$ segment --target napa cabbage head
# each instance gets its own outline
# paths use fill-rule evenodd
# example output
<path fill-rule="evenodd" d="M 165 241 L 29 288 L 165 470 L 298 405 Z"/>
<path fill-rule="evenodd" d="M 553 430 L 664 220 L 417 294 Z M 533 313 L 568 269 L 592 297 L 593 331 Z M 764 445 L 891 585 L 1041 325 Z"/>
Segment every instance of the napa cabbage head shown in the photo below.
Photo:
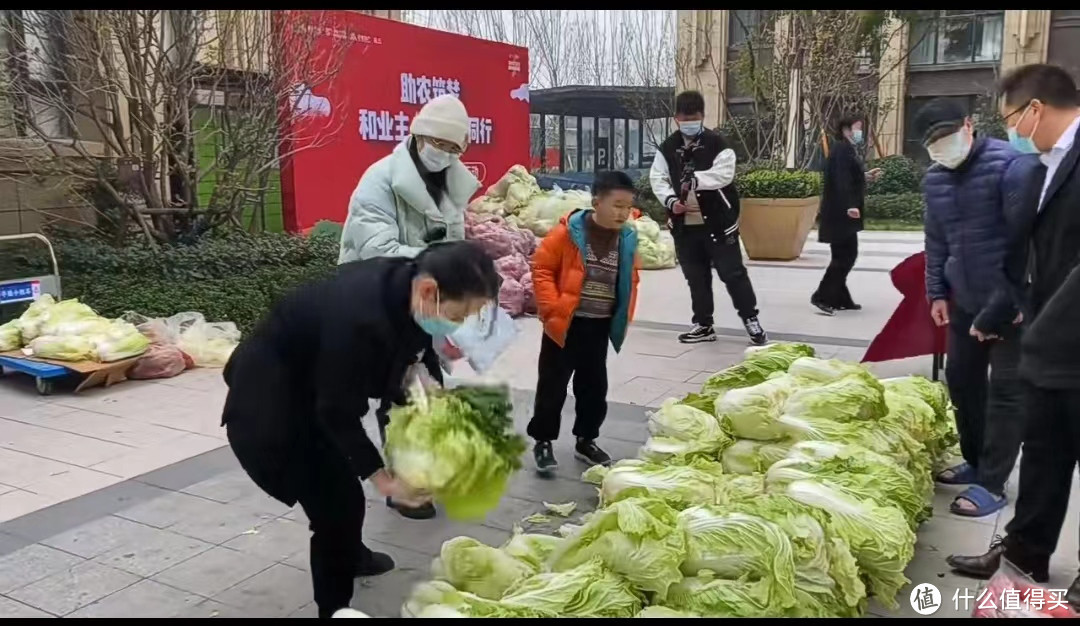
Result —
<path fill-rule="evenodd" d="M 509 588 L 498 604 L 507 610 L 559 617 L 602 617 L 617 618 L 632 617 L 640 611 L 643 603 L 641 597 L 628 582 L 605 568 L 598 557 L 574 567 L 563 571 L 541 573 L 521 581 Z"/>
<path fill-rule="evenodd" d="M 448 516 L 457 519 L 478 519 L 497 506 L 511 474 L 520 467 L 525 444 L 522 438 L 511 431 L 512 423 L 507 407 L 477 390 L 455 390 L 435 391 L 422 399 L 415 397 L 406 406 L 393 408 L 386 438 L 386 453 L 390 466 L 398 477 L 413 487 L 430 493 L 445 506 Z"/>
<path fill-rule="evenodd" d="M 614 503 L 597 511 L 573 534 L 565 538 L 551 557 L 550 566 L 553 571 L 565 571 L 599 558 L 606 568 L 626 579 L 636 589 L 652 593 L 662 601 L 671 584 L 681 579 L 679 568 L 686 556 L 686 536 L 677 529 L 677 513 L 662 500 L 651 498 L 628 498 Z"/>
<path fill-rule="evenodd" d="M 903 513 L 896 507 L 881 507 L 869 501 L 859 501 L 840 490 L 816 480 L 796 480 L 786 486 L 784 494 L 794 500 L 827 514 L 826 531 L 846 541 L 867 582 L 868 591 L 889 608 L 897 608 L 896 596 L 899 590 L 910 581 L 904 576 L 904 570 L 914 555 L 915 535 Z"/>
<path fill-rule="evenodd" d="M 700 618 L 698 614 L 672 609 L 657 605 L 646 607 L 634 617 L 639 618 Z"/>
<path fill-rule="evenodd" d="M 439 555 L 432 564 L 432 572 L 435 578 L 451 583 L 456 589 L 474 594 L 482 598 L 498 600 L 511 585 L 537 572 L 525 562 L 517 559 L 504 551 L 484 544 L 470 537 L 456 537 L 443 543 Z"/>
<path fill-rule="evenodd" d="M 703 503 L 715 503 L 717 498 L 717 474 L 704 467 L 693 465 L 663 465 L 645 462 L 629 463 L 620 462 L 606 472 L 600 487 L 600 501 L 605 506 L 628 497 L 655 497 L 677 506 L 687 506 Z"/>
<path fill-rule="evenodd" d="M 765 442 L 744 439 L 740 439 L 724 450 L 721 456 L 721 461 L 725 472 L 746 475 L 763 472 L 774 463 L 787 455 L 791 444 L 785 441 Z"/>
<path fill-rule="evenodd" d="M 535 571 L 540 571 L 550 556 L 563 540 L 559 537 L 532 533 L 523 533 L 520 528 L 515 527 L 512 536 L 501 548 L 503 552 L 531 567 Z"/>
<path fill-rule="evenodd" d="M 731 390 L 716 399 L 716 414 L 736 438 L 764 441 L 773 441 L 783 438 L 784 432 L 777 422 L 787 398 L 796 390 L 795 380 L 789 376 L 781 376 L 753 386 Z"/>
<path fill-rule="evenodd" d="M 678 610 L 693 612 L 704 617 L 764 617 L 775 616 L 775 609 L 770 606 L 771 585 L 769 580 L 763 579 L 755 581 L 733 580 L 719 578 L 706 570 L 695 576 L 685 578 L 671 587 L 665 605 Z"/>
<path fill-rule="evenodd" d="M 771 584 L 769 599 L 770 606 L 781 608 L 790 607 L 794 601 L 795 567 L 793 547 L 787 536 L 779 526 L 757 516 L 701 506 L 687 509 L 679 514 L 679 523 L 687 537 L 687 557 L 682 566 L 683 574 L 694 577 L 703 571 L 710 571 L 720 578 L 748 580 L 768 579 Z"/>
<path fill-rule="evenodd" d="M 652 435 L 685 440 L 692 440 L 702 444 L 714 443 L 718 449 L 731 441 L 713 414 L 679 402 L 674 399 L 668 399 L 654 412 L 650 414 L 648 424 L 649 430 Z"/>
<path fill-rule="evenodd" d="M 800 417 L 811 416 L 842 421 L 875 420 L 885 416 L 888 410 L 886 404 L 882 386 L 873 378 L 861 376 L 848 376 L 835 381 L 818 386 L 813 386 L 797 389 L 787 400 L 783 409 L 784 414 Z"/>
<path fill-rule="evenodd" d="M 821 384 L 833 382 L 848 376 L 858 376 L 873 379 L 873 377 L 866 368 L 858 364 L 835 359 L 828 360 L 811 357 L 803 357 L 795 360 L 787 370 L 789 374 L 805 381 Z"/>

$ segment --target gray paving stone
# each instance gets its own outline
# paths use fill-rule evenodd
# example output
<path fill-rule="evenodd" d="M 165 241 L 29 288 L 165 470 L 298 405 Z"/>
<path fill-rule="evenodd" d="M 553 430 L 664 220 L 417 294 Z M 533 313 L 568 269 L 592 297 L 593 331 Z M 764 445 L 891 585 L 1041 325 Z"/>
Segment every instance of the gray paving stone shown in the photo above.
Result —
<path fill-rule="evenodd" d="M 57 616 L 63 616 L 131 585 L 139 580 L 136 576 L 116 569 L 91 562 L 84 562 L 71 568 L 16 590 L 7 595 L 14 599 Z"/>
<path fill-rule="evenodd" d="M 243 470 L 228 472 L 189 486 L 181 490 L 181 492 L 224 503 L 229 503 L 252 494 L 253 490 L 258 492 L 258 488 Z"/>
<path fill-rule="evenodd" d="M 224 505 L 208 499 L 180 492 L 171 492 L 164 496 L 147 501 L 121 511 L 116 514 L 123 518 L 158 528 L 167 528 L 184 519 L 189 519 L 193 517 L 212 515 L 221 510 Z"/>
<path fill-rule="evenodd" d="M 292 613 L 287 617 L 292 618 L 318 618 L 318 609 L 314 602 L 312 602 Z"/>
<path fill-rule="evenodd" d="M 351 606 L 373 617 L 399 617 L 402 604 L 414 585 L 431 578 L 430 570 L 426 568 L 399 568 L 382 576 L 363 579 L 357 579 Z"/>
<path fill-rule="evenodd" d="M 206 618 L 227 619 L 250 618 L 254 617 L 242 609 L 228 605 L 212 600 L 207 599 L 188 609 L 176 615 L 177 618 L 188 619 L 201 619 Z"/>
<path fill-rule="evenodd" d="M 307 573 L 283 564 L 277 564 L 213 597 L 216 601 L 240 609 L 254 617 L 285 617 L 312 602 L 311 580 Z"/>
<path fill-rule="evenodd" d="M 149 580 L 142 580 L 131 586 L 114 593 L 66 616 L 72 618 L 170 618 L 189 610 L 205 599 L 201 597 Z"/>
<path fill-rule="evenodd" d="M 122 545 L 96 557 L 93 561 L 145 577 L 149 577 L 207 550 L 215 546 L 203 541 L 171 532 L 167 530 L 152 529 L 152 533 L 128 544 Z"/>
<path fill-rule="evenodd" d="M 71 568 L 84 560 L 80 557 L 52 548 L 38 544 L 33 544 L 0 558 L 0 594 L 9 592 L 47 577 L 53 574 Z"/>
<path fill-rule="evenodd" d="M 243 534 L 228 541 L 222 546 L 273 561 L 281 561 L 285 560 L 309 544 L 311 533 L 306 525 L 282 518 L 270 522 L 261 526 L 248 534 Z"/>
<path fill-rule="evenodd" d="M 276 515 L 257 512 L 241 506 L 230 505 L 183 493 L 177 492 L 136 506 L 118 513 L 119 516 L 158 528 L 167 528 L 173 532 L 216 544 L 220 544 L 276 518 Z"/>
<path fill-rule="evenodd" d="M 404 518 L 383 506 L 370 507 L 364 525 L 364 540 L 371 540 L 426 554 L 435 554 L 445 540 L 461 535 L 470 535 L 485 543 L 499 545 L 509 537 L 509 531 L 486 526 L 450 521 L 443 515 L 430 520 L 412 520 Z"/>
<path fill-rule="evenodd" d="M 214 547 L 154 576 L 152 580 L 186 591 L 209 597 L 213 596 L 257 574 L 273 565 L 272 561 L 245 554 L 224 547 Z"/>
<path fill-rule="evenodd" d="M 113 516 L 106 516 L 82 525 L 69 531 L 44 539 L 40 543 L 89 559 L 120 546 L 133 544 L 152 537 L 154 529 L 139 523 Z"/>
<path fill-rule="evenodd" d="M 37 618 L 52 618 L 54 616 L 6 597 L 0 595 L 0 619 Z"/>

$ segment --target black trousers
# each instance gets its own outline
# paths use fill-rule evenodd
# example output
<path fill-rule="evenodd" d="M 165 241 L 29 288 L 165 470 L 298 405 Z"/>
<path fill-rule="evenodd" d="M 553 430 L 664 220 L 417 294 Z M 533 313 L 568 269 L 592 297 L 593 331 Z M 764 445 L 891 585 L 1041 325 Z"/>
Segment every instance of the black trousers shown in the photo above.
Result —
<path fill-rule="evenodd" d="M 1025 426 L 1024 387 L 1018 373 L 1020 354 L 1020 332 L 1014 328 L 1005 333 L 1004 339 L 981 342 L 968 334 L 975 316 L 953 306 L 951 311 L 946 364 L 946 379 L 951 399 L 956 408 L 956 418 L 962 456 L 977 472 L 976 482 L 991 492 L 1000 495 L 1018 457 Z"/>
<path fill-rule="evenodd" d="M 1047 562 L 1055 550 L 1066 515 L 1075 469 L 1080 458 L 1080 390 L 1050 390 L 1028 384 L 1026 391 L 1028 415 L 1020 467 L 1019 492 L 1013 519 L 1007 525 L 1007 553 L 1017 549 L 1026 558 Z"/>
<path fill-rule="evenodd" d="M 704 225 L 678 227 L 673 233 L 678 261 L 690 289 L 694 324 L 711 327 L 714 323 L 714 304 L 712 284 L 712 273 L 714 269 L 725 286 L 735 308 L 743 321 L 758 315 L 756 296 L 748 273 L 743 261 L 739 237 L 737 232 L 726 239 L 714 242 L 711 230 Z"/>
<path fill-rule="evenodd" d="M 367 506 L 361 481 L 353 473 L 347 460 L 328 443 L 313 445 L 306 449 L 298 498 L 309 520 L 312 533 L 310 548 L 314 598 L 321 618 L 328 618 L 339 609 L 348 607 L 353 594 L 355 577 L 358 567 L 372 554 L 362 541 L 362 527 Z"/>
<path fill-rule="evenodd" d="M 849 237 L 830 244 L 831 257 L 830 262 L 815 294 L 814 299 L 834 308 L 852 306 L 854 302 L 848 289 L 846 281 L 857 260 L 858 254 L 858 234 L 853 234 Z"/>
<path fill-rule="evenodd" d="M 538 365 L 538 380 L 533 414 L 526 433 L 536 441 L 555 441 L 559 435 L 562 411 L 566 398 L 568 385 L 573 377 L 576 416 L 573 433 L 576 437 L 587 440 L 596 439 L 607 412 L 606 396 L 608 387 L 607 358 L 611 319 L 574 317 L 566 336 L 565 347 L 561 347 L 547 335 L 543 336 Z"/>

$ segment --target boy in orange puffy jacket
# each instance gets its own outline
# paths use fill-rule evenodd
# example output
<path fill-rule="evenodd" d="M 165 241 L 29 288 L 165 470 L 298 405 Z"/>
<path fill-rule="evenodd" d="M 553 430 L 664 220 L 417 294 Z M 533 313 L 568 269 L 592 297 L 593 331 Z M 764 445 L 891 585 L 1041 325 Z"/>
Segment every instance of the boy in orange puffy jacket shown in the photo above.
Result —
<path fill-rule="evenodd" d="M 592 187 L 592 208 L 576 210 L 565 217 L 542 241 L 533 258 L 533 283 L 539 314 L 545 330 L 540 353 L 534 414 L 526 432 L 535 440 L 534 455 L 538 473 L 549 476 L 558 468 L 552 445 L 559 435 L 561 412 L 566 399 L 568 384 L 573 377 L 576 417 L 573 432 L 576 438 L 575 457 L 592 464 L 610 465 L 612 458 L 595 444 L 607 410 L 607 347 L 609 339 L 617 353 L 621 348 L 635 308 L 638 284 L 637 233 L 630 223 L 635 191 L 633 181 L 623 171 L 598 172 Z"/>

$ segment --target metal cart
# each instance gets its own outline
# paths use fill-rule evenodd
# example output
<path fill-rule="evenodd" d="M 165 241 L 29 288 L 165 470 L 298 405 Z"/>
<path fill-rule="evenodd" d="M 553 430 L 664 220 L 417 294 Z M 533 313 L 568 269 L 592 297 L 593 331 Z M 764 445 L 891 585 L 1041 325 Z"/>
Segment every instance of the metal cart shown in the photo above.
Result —
<path fill-rule="evenodd" d="M 13 304 L 34 301 L 46 293 L 57 299 L 61 298 L 61 280 L 55 251 L 50 241 L 44 235 L 34 233 L 26 234 L 0 236 L 0 244 L 11 241 L 36 239 L 44 243 L 48 250 L 52 267 L 52 274 L 0 281 L 0 305 Z M 68 375 L 71 371 L 63 366 L 24 359 L 8 355 L 0 355 L 0 375 L 5 368 L 35 376 L 37 391 L 43 395 L 51 393 L 56 379 Z"/>

